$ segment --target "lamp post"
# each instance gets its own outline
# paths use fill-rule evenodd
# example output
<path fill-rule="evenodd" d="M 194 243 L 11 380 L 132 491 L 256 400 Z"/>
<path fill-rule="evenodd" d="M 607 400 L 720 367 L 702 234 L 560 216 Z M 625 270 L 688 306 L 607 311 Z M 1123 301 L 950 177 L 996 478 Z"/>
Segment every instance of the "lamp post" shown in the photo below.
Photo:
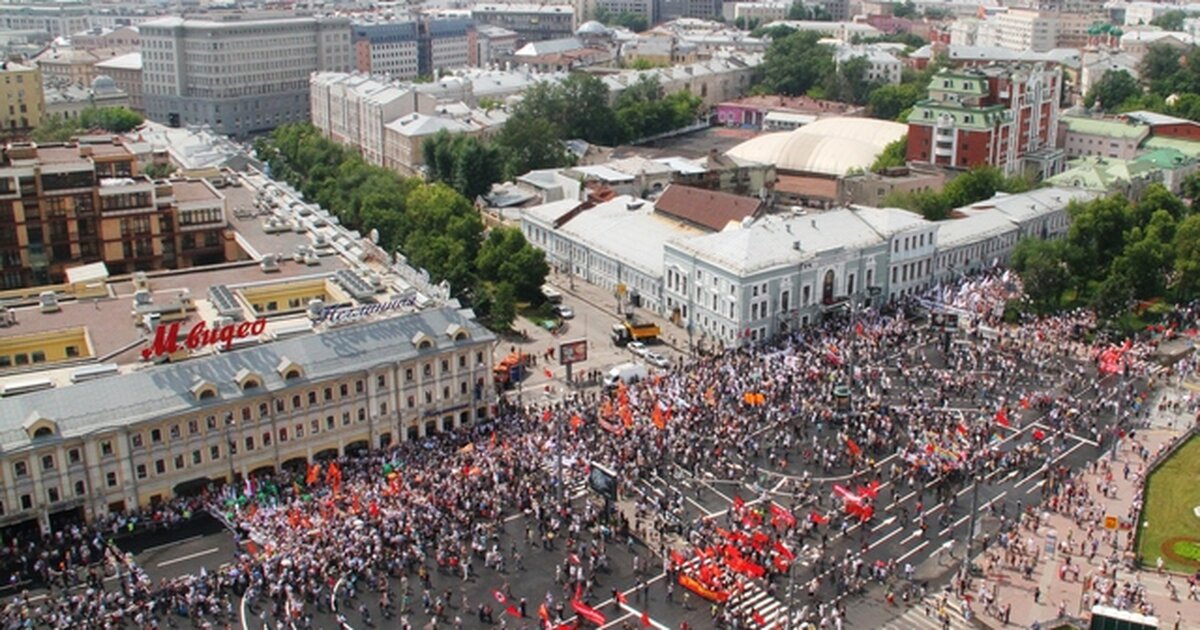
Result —
<path fill-rule="evenodd" d="M 234 416 L 232 410 L 225 413 L 225 430 L 227 445 L 230 477 L 229 478 L 229 483 L 232 487 L 236 482 L 236 475 L 234 461 L 233 457 L 236 446 L 231 434 L 231 428 Z"/>

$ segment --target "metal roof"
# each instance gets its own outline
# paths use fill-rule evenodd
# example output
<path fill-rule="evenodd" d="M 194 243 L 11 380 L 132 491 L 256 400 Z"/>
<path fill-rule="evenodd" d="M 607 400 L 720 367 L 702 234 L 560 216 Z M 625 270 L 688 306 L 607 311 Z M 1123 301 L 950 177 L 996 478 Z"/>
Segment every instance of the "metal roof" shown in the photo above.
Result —
<path fill-rule="evenodd" d="M 434 355 L 453 347 L 494 340 L 493 334 L 462 313 L 448 307 L 345 326 L 322 332 L 152 367 L 109 378 L 0 399 L 0 446 L 10 449 L 30 443 L 23 426 L 33 416 L 56 422 L 61 437 L 76 436 L 225 405 L 244 397 L 257 396 L 265 390 L 282 389 L 286 384 L 277 370 L 284 358 L 302 368 L 304 380 L 321 380 L 386 363 L 406 360 L 423 354 Z M 243 368 L 259 376 L 262 388 L 243 393 L 234 378 Z M 219 394 L 212 399 L 198 400 L 192 390 L 201 381 L 213 384 Z M 447 332 L 455 326 L 464 328 L 469 340 L 456 342 Z M 418 349 L 415 343 L 422 333 L 434 343 L 432 348 Z"/>

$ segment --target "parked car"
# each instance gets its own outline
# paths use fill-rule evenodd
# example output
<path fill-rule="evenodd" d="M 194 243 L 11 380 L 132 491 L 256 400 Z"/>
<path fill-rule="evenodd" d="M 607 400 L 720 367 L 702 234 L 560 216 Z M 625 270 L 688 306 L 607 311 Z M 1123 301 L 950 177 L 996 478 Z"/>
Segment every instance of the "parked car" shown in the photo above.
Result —
<path fill-rule="evenodd" d="M 651 351 L 647 351 L 644 356 L 647 362 L 659 368 L 666 368 L 670 366 L 670 362 L 668 358 L 656 352 Z"/>
<path fill-rule="evenodd" d="M 644 356 L 648 350 L 645 344 L 641 342 L 629 342 L 626 347 L 629 351 L 638 356 Z"/>
<path fill-rule="evenodd" d="M 560 304 L 555 306 L 555 311 L 560 318 L 567 319 L 572 319 L 574 316 L 574 310 L 569 306 Z"/>

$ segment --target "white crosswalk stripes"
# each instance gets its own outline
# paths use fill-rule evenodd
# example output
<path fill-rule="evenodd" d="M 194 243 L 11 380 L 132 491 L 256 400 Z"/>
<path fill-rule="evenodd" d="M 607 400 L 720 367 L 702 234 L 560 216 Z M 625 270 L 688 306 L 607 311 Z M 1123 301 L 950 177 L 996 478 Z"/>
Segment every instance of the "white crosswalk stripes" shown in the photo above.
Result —
<path fill-rule="evenodd" d="M 959 609 L 958 603 L 952 600 L 948 600 L 943 604 L 940 597 L 929 596 L 922 602 L 909 609 L 905 614 L 884 626 L 884 630 L 974 630 L 979 627 L 973 622 L 967 620 Z"/>
<path fill-rule="evenodd" d="M 742 592 L 731 597 L 728 604 L 729 609 L 734 612 L 736 616 L 744 618 L 751 617 L 756 613 L 763 618 L 762 628 L 774 628 L 779 625 L 785 625 L 787 609 L 783 602 L 771 595 L 756 582 L 749 582 L 744 588 Z M 752 627 L 761 627 L 757 625 Z"/>

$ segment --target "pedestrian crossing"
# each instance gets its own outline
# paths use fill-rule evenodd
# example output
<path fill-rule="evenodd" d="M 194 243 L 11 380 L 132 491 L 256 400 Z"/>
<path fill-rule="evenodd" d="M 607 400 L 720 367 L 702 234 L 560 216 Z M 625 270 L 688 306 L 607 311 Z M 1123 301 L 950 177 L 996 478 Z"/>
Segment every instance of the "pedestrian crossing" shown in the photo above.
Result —
<path fill-rule="evenodd" d="M 782 601 L 770 594 L 754 580 L 744 585 L 742 592 L 732 595 L 727 604 L 728 609 L 737 617 L 745 619 L 754 619 L 755 623 L 751 627 L 769 628 L 786 627 L 787 607 Z"/>
<path fill-rule="evenodd" d="M 926 597 L 923 601 L 912 607 L 903 615 L 885 625 L 883 630 L 974 630 L 980 627 L 976 622 L 966 619 L 960 608 L 960 603 L 953 598 L 945 598 L 930 595 Z"/>

